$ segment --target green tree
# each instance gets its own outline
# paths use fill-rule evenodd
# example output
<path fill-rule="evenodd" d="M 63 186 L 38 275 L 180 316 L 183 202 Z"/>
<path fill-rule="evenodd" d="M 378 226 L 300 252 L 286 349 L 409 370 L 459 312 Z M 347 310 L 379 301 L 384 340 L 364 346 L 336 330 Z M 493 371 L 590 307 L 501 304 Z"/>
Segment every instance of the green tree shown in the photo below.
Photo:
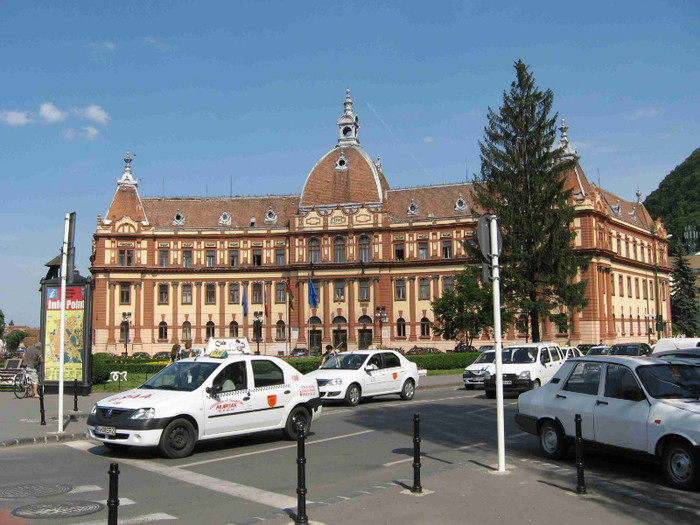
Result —
<path fill-rule="evenodd" d="M 12 353 L 16 352 L 18 348 L 20 343 L 27 337 L 32 335 L 22 330 L 13 330 L 5 339 L 7 349 Z"/>
<path fill-rule="evenodd" d="M 571 202 L 571 190 L 565 189 L 565 173 L 574 167 L 576 159 L 561 146 L 555 148 L 557 113 L 550 117 L 553 101 L 552 90 L 540 91 L 526 65 L 520 60 L 515 63 L 516 76 L 509 93 L 504 92 L 502 105 L 497 113 L 489 108 L 484 140 L 479 142 L 481 163 L 480 184 L 475 184 L 475 197 L 481 207 L 496 214 L 503 233 L 504 245 L 500 262 L 502 266 L 501 281 L 504 299 L 529 318 L 533 341 L 540 341 L 540 320 L 546 317 L 565 327 L 567 318 L 557 313 L 562 305 L 570 311 L 585 306 L 586 281 L 573 282 L 579 271 L 588 265 L 588 258 L 575 255 L 573 249 L 574 232 L 569 228 L 574 218 L 574 208 Z"/>
<path fill-rule="evenodd" d="M 0 339 L 2 339 L 4 333 L 5 327 L 5 320 L 4 313 L 1 309 L 0 311 Z"/>
<path fill-rule="evenodd" d="M 698 303 L 695 297 L 695 277 L 686 258 L 682 247 L 677 247 L 674 256 L 671 291 L 671 306 L 674 332 L 678 332 L 688 337 L 692 337 L 700 334 L 700 312 L 698 308 Z"/>

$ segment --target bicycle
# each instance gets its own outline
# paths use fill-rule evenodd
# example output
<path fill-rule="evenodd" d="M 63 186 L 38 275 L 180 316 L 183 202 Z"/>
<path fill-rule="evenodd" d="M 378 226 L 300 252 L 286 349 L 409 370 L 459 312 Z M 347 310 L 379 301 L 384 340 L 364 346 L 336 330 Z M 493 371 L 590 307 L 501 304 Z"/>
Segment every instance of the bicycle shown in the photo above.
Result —
<path fill-rule="evenodd" d="M 22 399 L 26 397 L 31 397 L 33 392 L 33 383 L 28 376 L 26 369 L 26 366 L 22 366 L 19 373 L 15 376 L 13 388 L 14 395 L 19 399 Z"/>

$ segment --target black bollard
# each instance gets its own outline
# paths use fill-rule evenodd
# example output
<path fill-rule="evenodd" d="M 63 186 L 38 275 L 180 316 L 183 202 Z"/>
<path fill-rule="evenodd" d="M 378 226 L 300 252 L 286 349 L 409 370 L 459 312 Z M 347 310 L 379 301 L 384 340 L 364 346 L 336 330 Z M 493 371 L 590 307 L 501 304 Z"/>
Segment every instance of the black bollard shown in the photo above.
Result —
<path fill-rule="evenodd" d="M 306 463 L 305 450 L 305 438 L 306 438 L 304 425 L 298 421 L 297 454 L 298 475 L 297 490 L 298 500 L 297 509 L 296 524 L 307 524 L 309 523 L 306 511 L 306 496 L 307 492 L 305 479 L 306 475 L 305 467 Z"/>
<path fill-rule="evenodd" d="M 575 442 L 576 464 L 577 472 L 577 486 L 576 490 L 577 494 L 587 494 L 584 476 L 583 449 L 582 432 L 581 428 L 582 418 L 580 414 L 576 414 L 575 417 L 576 437 Z"/>
<path fill-rule="evenodd" d="M 118 493 L 118 477 L 120 473 L 118 467 L 118 463 L 111 463 L 108 473 L 109 475 L 109 499 L 107 500 L 108 514 L 108 525 L 118 525 L 118 508 L 119 504 Z"/>
<path fill-rule="evenodd" d="M 74 380 L 74 407 L 73 409 L 76 413 L 78 410 L 78 382 L 77 378 L 75 379 Z"/>
<path fill-rule="evenodd" d="M 43 383 L 39 385 L 38 389 L 39 393 L 40 405 L 41 425 L 44 426 L 46 425 L 45 413 L 44 396 L 44 387 Z"/>
<path fill-rule="evenodd" d="M 414 426 L 414 435 L 413 439 L 414 443 L 414 459 L 413 463 L 414 477 L 414 481 L 410 492 L 417 493 L 422 493 L 422 490 L 420 478 L 420 471 L 421 467 L 420 456 L 420 429 L 419 431 L 420 418 L 419 414 L 414 414 L 413 418 Z"/>

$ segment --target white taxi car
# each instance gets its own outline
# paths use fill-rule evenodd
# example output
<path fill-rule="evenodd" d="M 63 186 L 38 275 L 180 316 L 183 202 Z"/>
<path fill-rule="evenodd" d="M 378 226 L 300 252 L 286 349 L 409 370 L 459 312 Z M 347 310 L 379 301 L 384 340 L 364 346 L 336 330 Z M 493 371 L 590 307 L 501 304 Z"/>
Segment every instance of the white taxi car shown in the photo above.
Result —
<path fill-rule="evenodd" d="M 419 376 L 416 364 L 408 360 L 397 351 L 385 350 L 361 350 L 343 353 L 331 357 L 318 369 L 309 373 L 307 377 L 318 380 L 321 398 L 328 400 L 344 400 L 349 406 L 356 406 L 362 397 L 370 397 L 388 394 L 399 394 L 404 401 L 414 398 L 415 389 L 418 385 Z"/>
<path fill-rule="evenodd" d="M 665 475 L 670 483 L 678 488 L 689 490 L 700 486 L 700 365 L 683 360 L 663 360 L 645 357 L 601 356 L 587 356 L 566 361 L 547 386 L 520 395 L 515 421 L 523 431 L 539 436 L 541 449 L 545 456 L 556 459 L 564 457 L 575 436 L 575 415 L 580 414 L 582 418 L 582 437 L 587 442 L 609 447 L 619 453 L 626 451 L 645 454 L 660 461 Z"/>
<path fill-rule="evenodd" d="M 504 393 L 518 393 L 537 388 L 547 383 L 559 369 L 564 362 L 564 358 L 557 344 L 541 342 L 514 345 L 502 349 L 502 363 L 503 387 Z M 496 378 L 494 365 L 494 372 L 485 371 L 484 376 L 484 383 L 485 393 L 488 398 L 496 398 Z"/>
<path fill-rule="evenodd" d="M 282 429 L 288 438 L 296 439 L 299 424 L 308 432 L 312 421 L 321 415 L 322 408 L 316 380 L 302 374 L 281 359 L 268 356 L 250 355 L 247 341 L 239 339 L 230 341 L 218 340 L 206 348 L 202 356 L 180 360 L 165 368 L 137 388 L 108 397 L 96 403 L 87 421 L 89 436 L 113 449 L 129 446 L 149 447 L 157 446 L 165 457 L 178 458 L 190 455 L 198 441 L 278 429 Z"/>

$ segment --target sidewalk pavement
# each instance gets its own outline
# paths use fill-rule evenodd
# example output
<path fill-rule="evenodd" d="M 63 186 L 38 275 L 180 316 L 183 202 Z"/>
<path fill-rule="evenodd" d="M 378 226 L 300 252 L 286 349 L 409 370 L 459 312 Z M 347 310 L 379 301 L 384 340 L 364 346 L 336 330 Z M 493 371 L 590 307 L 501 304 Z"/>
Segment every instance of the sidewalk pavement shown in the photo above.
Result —
<path fill-rule="evenodd" d="M 74 399 L 72 395 L 65 395 L 63 407 L 64 413 L 64 432 L 58 432 L 58 394 L 49 394 L 45 395 L 45 426 L 40 425 L 41 419 L 39 398 L 17 399 L 11 391 L 0 391 L 0 448 L 21 445 L 53 443 L 61 441 L 70 441 L 88 439 L 85 421 L 95 403 L 115 393 L 102 391 L 102 387 L 97 386 L 89 396 L 78 396 L 78 412 L 73 411 Z M 418 390 L 462 385 L 461 375 L 444 375 L 442 376 L 420 377 Z"/>

